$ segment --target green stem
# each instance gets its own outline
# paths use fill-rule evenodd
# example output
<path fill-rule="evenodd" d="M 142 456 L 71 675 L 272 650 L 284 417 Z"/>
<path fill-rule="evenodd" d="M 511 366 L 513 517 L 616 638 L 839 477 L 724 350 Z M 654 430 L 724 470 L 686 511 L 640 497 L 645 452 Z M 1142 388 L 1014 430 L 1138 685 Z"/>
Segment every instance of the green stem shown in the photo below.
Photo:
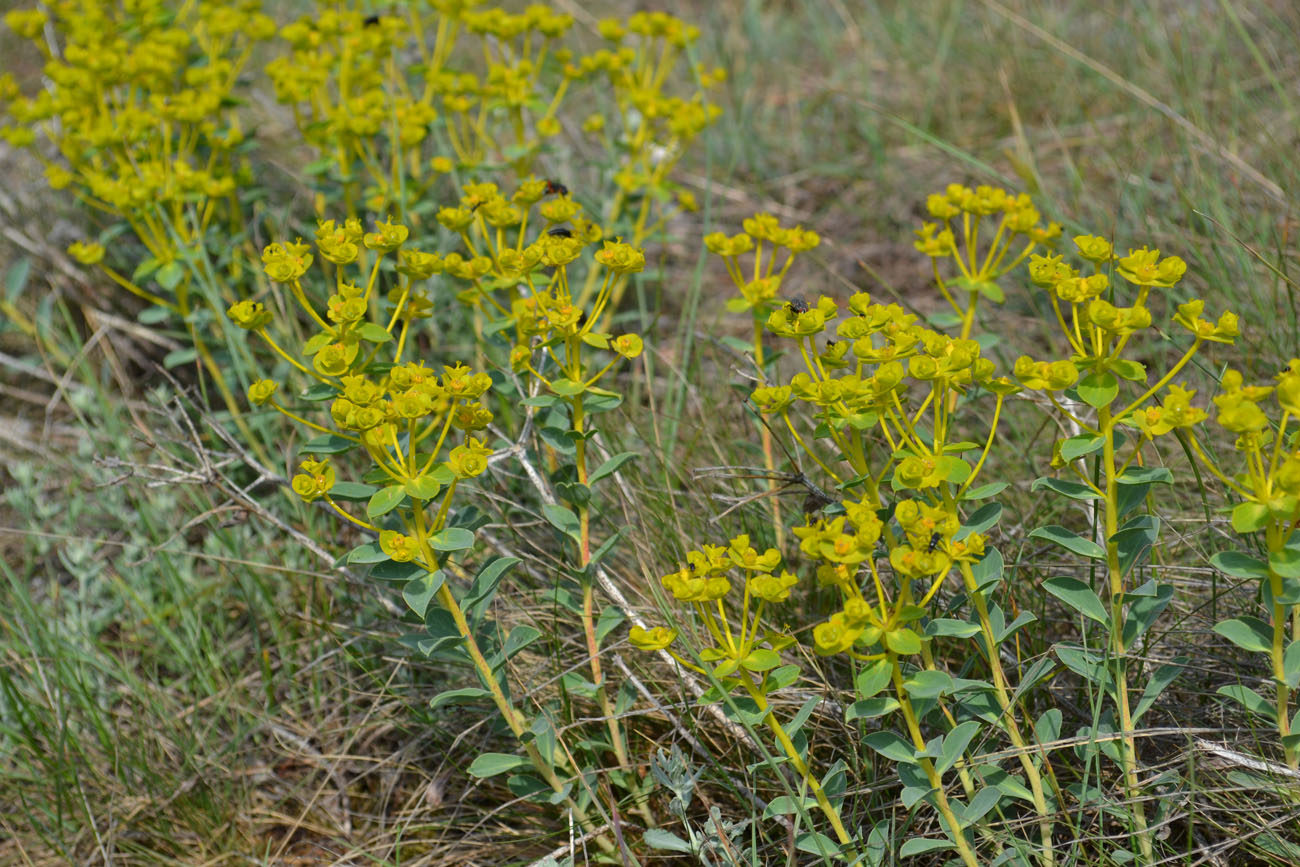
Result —
<path fill-rule="evenodd" d="M 1144 862 L 1148 864 L 1154 863 L 1154 848 L 1140 795 L 1137 771 L 1137 755 L 1127 679 L 1128 673 L 1124 640 L 1125 614 L 1125 595 L 1124 578 L 1119 559 L 1118 544 L 1113 540 L 1118 529 L 1119 513 L 1115 441 L 1115 424 L 1117 420 L 1107 406 L 1098 410 L 1098 425 L 1103 441 L 1102 471 L 1105 477 L 1104 525 L 1111 611 L 1110 636 L 1110 649 L 1114 662 L 1116 695 L 1121 727 L 1121 770 L 1136 837 Z"/>
<path fill-rule="evenodd" d="M 746 690 L 765 718 L 774 736 L 795 769 L 812 793 L 821 810 L 830 823 L 838 841 L 844 849 L 850 863 L 856 863 L 859 859 L 859 854 L 854 847 L 852 838 L 848 833 L 836 808 L 831 802 L 819 782 L 810 771 L 796 747 L 773 713 L 769 713 L 769 705 L 765 696 L 749 676 L 742 679 Z"/>
<path fill-rule="evenodd" d="M 966 839 L 963 826 L 952 809 L 945 792 L 941 776 L 929 758 L 922 758 L 918 761 L 934 792 L 937 809 L 948 824 L 950 835 L 957 847 L 963 862 L 968 867 L 981 867 L 970 844 Z M 919 751 L 924 750 L 926 746 L 918 721 L 903 683 L 898 655 L 890 651 L 888 657 L 892 670 L 892 677 L 896 695 L 914 746 Z"/>

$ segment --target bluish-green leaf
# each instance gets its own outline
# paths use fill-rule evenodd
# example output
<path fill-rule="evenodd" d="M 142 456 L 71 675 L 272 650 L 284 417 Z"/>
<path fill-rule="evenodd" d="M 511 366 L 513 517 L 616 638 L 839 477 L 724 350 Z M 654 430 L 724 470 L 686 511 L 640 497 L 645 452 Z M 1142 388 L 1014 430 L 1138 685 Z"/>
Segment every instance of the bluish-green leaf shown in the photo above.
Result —
<path fill-rule="evenodd" d="M 1099 373 L 1090 373 L 1079 380 L 1076 390 L 1081 400 L 1095 408 L 1100 409 L 1109 405 L 1118 395 L 1119 386 L 1117 378 L 1107 370 Z"/>
<path fill-rule="evenodd" d="M 1087 501 L 1101 498 L 1101 496 L 1085 484 L 1080 482 L 1049 477 L 1039 477 L 1031 484 L 1031 491 L 1036 491 L 1044 489 L 1075 500 Z"/>
<path fill-rule="evenodd" d="M 969 489 L 960 497 L 961 500 L 968 501 L 975 501 L 993 496 L 1005 490 L 1009 485 L 1005 482 L 993 482 Z"/>
<path fill-rule="evenodd" d="M 1049 525 L 1030 531 L 1029 538 L 1040 538 L 1057 544 L 1076 554 L 1093 559 L 1104 560 L 1106 555 L 1104 548 L 1095 542 L 1084 538 L 1073 532 L 1058 525 Z"/>
<path fill-rule="evenodd" d="M 969 720 L 956 726 L 943 738 L 941 754 L 941 758 L 936 763 L 936 769 L 941 775 L 956 764 L 957 760 L 961 759 L 970 743 L 980 730 L 981 724 L 974 720 Z"/>
<path fill-rule="evenodd" d="M 573 512 L 560 504 L 543 504 L 542 509 L 543 515 L 550 524 L 575 541 L 579 541 L 581 533 L 579 517 Z"/>
<path fill-rule="evenodd" d="M 856 677 L 855 682 L 859 699 L 868 699 L 874 697 L 890 682 L 892 674 L 892 667 L 888 660 L 880 659 L 866 666 Z"/>
<path fill-rule="evenodd" d="M 955 844 L 946 839 L 911 837 L 899 847 L 899 856 L 905 858 L 936 851 L 950 850 L 955 848 Z"/>
<path fill-rule="evenodd" d="M 899 762 L 915 763 L 915 750 L 912 744 L 893 731 L 883 730 L 867 734 L 863 740 L 869 747 L 892 761 Z"/>
<path fill-rule="evenodd" d="M 887 715 L 902 706 L 893 696 L 881 696 L 854 702 L 845 710 L 845 722 L 851 722 L 857 719 L 867 719 Z"/>
<path fill-rule="evenodd" d="M 1262 560 L 1239 551 L 1229 551 L 1216 554 L 1210 558 L 1211 564 L 1217 569 L 1231 576 L 1243 579 L 1265 579 L 1269 576 L 1268 565 Z"/>
<path fill-rule="evenodd" d="M 431 573 L 427 572 L 410 581 L 403 590 L 403 598 L 414 613 L 423 621 L 431 601 L 444 584 L 446 577 L 442 569 Z"/>
<path fill-rule="evenodd" d="M 1061 443 L 1060 451 L 1062 459 L 1068 462 L 1072 462 L 1078 458 L 1103 448 L 1106 440 L 1098 434 L 1086 433 L 1068 438 Z"/>
<path fill-rule="evenodd" d="M 488 690 L 477 687 L 468 687 L 441 692 L 430 701 L 430 710 L 437 710 L 448 705 L 467 703 L 492 696 Z"/>
<path fill-rule="evenodd" d="M 689 854 L 693 852 L 691 844 L 677 835 L 663 829 L 655 828 L 646 830 L 642 837 L 644 843 L 649 847 L 656 850 L 677 852 Z"/>
<path fill-rule="evenodd" d="M 1075 611 L 1103 625 L 1109 623 L 1109 615 L 1105 607 L 1097 595 L 1089 586 L 1078 580 L 1067 576 L 1057 576 L 1044 581 L 1042 587 Z"/>
<path fill-rule="evenodd" d="M 430 546 L 439 551 L 448 552 L 468 549 L 473 547 L 475 539 L 474 532 L 461 527 L 449 527 L 432 535 L 429 539 Z"/>
<path fill-rule="evenodd" d="M 1230 685 L 1221 687 L 1216 692 L 1217 694 L 1231 699 L 1244 707 L 1249 711 L 1267 720 L 1271 723 L 1276 724 L 1276 711 L 1274 706 L 1256 692 L 1242 685 Z"/>
<path fill-rule="evenodd" d="M 377 491 L 371 496 L 366 509 L 368 517 L 372 519 L 379 517 L 391 511 L 403 502 L 407 495 L 405 487 L 401 485 L 390 485 Z"/>
<path fill-rule="evenodd" d="M 588 485 L 592 485 L 619 470 L 623 465 L 639 456 L 638 453 L 629 451 L 616 454 L 603 463 L 591 473 L 588 479 Z"/>
<path fill-rule="evenodd" d="M 475 758 L 468 769 L 470 775 L 480 779 L 487 778 L 521 768 L 529 765 L 528 759 L 517 755 L 501 753 L 489 752 L 481 754 Z"/>
<path fill-rule="evenodd" d="M 357 446 L 356 442 L 331 434 L 326 434 L 314 438 L 303 444 L 298 451 L 303 454 L 339 454 Z M 331 490 L 331 498 L 339 499 L 336 490 Z M 364 486 L 372 490 L 371 486 Z"/>
<path fill-rule="evenodd" d="M 1300 578 L 1300 551 L 1289 548 L 1284 549 L 1270 553 L 1268 562 L 1272 570 L 1282 577 L 1289 579 Z"/>
<path fill-rule="evenodd" d="M 1182 670 L 1188 660 L 1184 657 L 1180 657 L 1172 663 L 1159 666 L 1150 676 L 1133 712 L 1132 720 L 1135 725 L 1142 716 L 1154 703 L 1162 692 L 1169 686 Z"/>
<path fill-rule="evenodd" d="M 954 688 L 953 678 L 945 672 L 931 669 L 924 669 L 916 672 L 902 683 L 904 688 L 912 699 L 932 699 L 951 692 Z"/>
<path fill-rule="evenodd" d="M 974 533 L 983 533 L 996 524 L 1000 518 L 1003 508 L 1000 503 L 990 502 L 982 506 L 970 515 L 954 536 L 954 541 L 959 541 Z"/>
<path fill-rule="evenodd" d="M 1226 620 L 1216 624 L 1213 628 L 1215 632 L 1224 637 L 1239 647 L 1250 652 L 1270 653 L 1272 648 L 1272 631 L 1268 624 L 1254 617 L 1245 616 Z"/>
<path fill-rule="evenodd" d="M 1116 477 L 1116 483 L 1123 485 L 1173 484 L 1173 477 L 1171 472 L 1167 467 L 1155 466 L 1133 466 L 1124 471 L 1120 476 Z"/>

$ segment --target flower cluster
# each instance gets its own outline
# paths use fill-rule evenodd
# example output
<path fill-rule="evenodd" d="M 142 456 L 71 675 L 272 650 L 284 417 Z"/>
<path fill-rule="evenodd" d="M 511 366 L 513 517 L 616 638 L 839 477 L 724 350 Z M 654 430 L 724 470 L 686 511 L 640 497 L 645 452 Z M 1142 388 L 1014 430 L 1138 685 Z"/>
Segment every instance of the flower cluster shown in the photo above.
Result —
<path fill-rule="evenodd" d="M 945 300 L 962 323 L 961 337 L 970 336 L 978 300 L 984 298 L 1000 304 L 1005 296 L 997 281 L 1024 261 L 1036 247 L 1052 243 L 1061 233 L 1060 226 L 1052 222 L 1043 225 L 1040 213 L 1027 194 L 1014 195 L 1005 190 L 983 185 L 973 188 L 959 184 L 950 184 L 943 192 L 930 195 L 926 202 L 927 212 L 938 222 L 925 222 L 916 232 L 915 248 L 932 260 L 936 283 Z M 940 261 L 949 261 L 956 273 L 945 279 L 940 270 Z"/>

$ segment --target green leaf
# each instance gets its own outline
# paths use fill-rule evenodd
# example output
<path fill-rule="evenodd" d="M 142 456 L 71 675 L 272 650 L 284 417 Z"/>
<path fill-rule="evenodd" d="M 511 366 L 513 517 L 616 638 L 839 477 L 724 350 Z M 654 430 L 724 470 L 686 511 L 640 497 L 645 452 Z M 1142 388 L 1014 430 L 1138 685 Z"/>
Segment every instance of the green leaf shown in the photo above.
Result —
<path fill-rule="evenodd" d="M 885 757 L 896 762 L 915 763 L 915 751 L 912 744 L 893 731 L 883 730 L 870 733 L 863 737 L 863 741 L 868 746 Z"/>
<path fill-rule="evenodd" d="M 330 491 L 331 498 L 336 500 L 353 501 L 368 501 L 380 490 L 376 486 L 353 482 L 342 481 L 336 483 Z"/>
<path fill-rule="evenodd" d="M 1112 679 L 1102 663 L 1100 655 L 1096 652 L 1075 646 L 1058 644 L 1054 648 L 1057 656 L 1066 667 L 1086 680 L 1108 691 L 1112 683 Z"/>
<path fill-rule="evenodd" d="M 479 571 L 469 589 L 461 601 L 462 608 L 471 612 L 480 607 L 495 593 L 497 587 L 507 571 L 521 561 L 517 558 L 511 557 L 498 557 L 490 561 Z"/>
<path fill-rule="evenodd" d="M 446 576 L 442 569 L 431 573 L 427 572 L 409 582 L 403 590 L 403 598 L 414 613 L 423 621 L 429 604 L 445 582 Z"/>
<path fill-rule="evenodd" d="M 500 661 L 494 663 L 494 667 L 509 660 L 543 635 L 540 630 L 528 624 L 522 624 L 510 630 L 506 641 L 500 655 Z"/>
<path fill-rule="evenodd" d="M 1106 440 L 1098 434 L 1086 433 L 1065 439 L 1061 444 L 1060 452 L 1063 460 L 1071 462 L 1083 456 L 1103 448 Z"/>
<path fill-rule="evenodd" d="M 300 396 L 304 400 L 317 402 L 336 398 L 340 393 L 337 387 L 330 383 L 317 383 L 304 389 L 303 389 Z"/>
<path fill-rule="evenodd" d="M 973 501 L 987 498 L 995 495 L 1006 489 L 1009 485 L 1005 482 L 994 482 L 969 489 L 959 498 L 964 501 Z"/>
<path fill-rule="evenodd" d="M 457 527 L 450 527 L 436 533 L 429 538 L 429 543 L 435 550 L 449 552 L 468 549 L 473 547 L 475 539 L 474 533 L 468 529 Z"/>
<path fill-rule="evenodd" d="M 403 586 L 408 582 L 424 575 L 427 571 L 424 565 L 413 561 L 402 563 L 389 559 L 384 559 L 369 570 L 368 577 L 374 580 L 400 582 Z"/>
<path fill-rule="evenodd" d="M 1076 554 L 1093 559 L 1104 560 L 1106 555 L 1105 550 L 1100 545 L 1058 525 L 1049 525 L 1030 531 L 1029 538 L 1040 538 L 1057 544 Z"/>
<path fill-rule="evenodd" d="M 1079 380 L 1076 390 L 1081 400 L 1093 407 L 1099 409 L 1106 407 L 1118 396 L 1118 379 L 1108 371 L 1091 373 Z"/>
<path fill-rule="evenodd" d="M 954 727 L 943 739 L 941 757 L 936 764 L 936 769 L 941 775 L 949 769 L 963 756 L 970 743 L 982 727 L 980 723 L 974 720 L 969 720 Z"/>
<path fill-rule="evenodd" d="M 798 679 L 800 669 L 798 665 L 789 664 L 780 667 L 769 673 L 766 678 L 766 685 L 764 691 L 768 692 L 790 686 Z"/>
<path fill-rule="evenodd" d="M 1290 548 L 1285 548 L 1278 551 L 1270 553 L 1268 562 L 1271 569 L 1282 578 L 1289 579 L 1300 578 L 1300 552 Z"/>
<path fill-rule="evenodd" d="M 1116 544 L 1121 573 L 1126 576 L 1135 565 L 1139 564 L 1146 556 L 1158 539 L 1160 522 L 1158 517 L 1150 515 L 1138 515 L 1129 521 L 1109 539 Z"/>
<path fill-rule="evenodd" d="M 370 499 L 367 506 L 367 515 L 372 519 L 382 516 L 400 505 L 407 495 L 405 487 L 401 485 L 390 485 L 375 492 Z"/>
<path fill-rule="evenodd" d="M 31 259 L 24 256 L 13 263 L 6 271 L 4 284 L 6 301 L 11 304 L 17 301 L 27 283 L 31 267 Z M 165 308 L 145 308 L 149 311 L 160 310 L 166 313 Z"/>
<path fill-rule="evenodd" d="M 689 854 L 693 852 L 691 844 L 680 837 L 666 830 L 656 828 L 646 830 L 643 834 L 643 842 L 649 847 L 656 850 L 677 852 Z"/>
<path fill-rule="evenodd" d="M 391 341 L 393 338 L 391 333 L 382 326 L 376 323 L 367 322 L 358 326 L 353 332 L 362 339 L 368 342 L 376 344 L 380 344 Z"/>
<path fill-rule="evenodd" d="M 951 692 L 955 685 L 952 677 L 943 671 L 926 669 L 918 671 L 907 680 L 903 682 L 903 686 L 909 696 L 915 699 L 932 699 Z"/>
<path fill-rule="evenodd" d="M 1100 499 L 1101 495 L 1095 492 L 1085 484 L 1075 481 L 1058 479 L 1050 477 L 1039 477 L 1031 484 L 1031 491 L 1035 492 L 1041 489 L 1045 489 L 1072 499 L 1084 501 Z"/>
<path fill-rule="evenodd" d="M 1231 685 L 1220 687 L 1216 692 L 1217 694 L 1234 700 L 1249 711 L 1267 720 L 1271 723 L 1276 724 L 1276 710 L 1269 702 L 1257 693 L 1242 685 Z"/>
<path fill-rule="evenodd" d="M 558 398 L 553 395 L 546 395 L 544 394 L 526 398 L 519 401 L 522 406 L 536 408 L 548 408 L 560 402 Z"/>
<path fill-rule="evenodd" d="M 327 434 L 313 438 L 299 447 L 299 454 L 336 454 L 345 452 L 357 446 L 357 443 L 332 434 Z M 331 490 L 331 496 L 337 500 L 338 496 L 335 490 Z"/>
<path fill-rule="evenodd" d="M 480 779 L 487 778 L 528 766 L 529 762 L 526 758 L 511 754 L 489 752 L 481 754 L 475 758 L 468 769 L 470 775 Z"/>
<path fill-rule="evenodd" d="M 377 543 L 366 543 L 353 549 L 347 556 L 347 562 L 351 564 L 372 564 L 390 560 L 389 556 L 380 549 Z"/>
<path fill-rule="evenodd" d="M 890 696 L 884 696 L 854 702 L 845 710 L 845 723 L 851 722 L 857 719 L 868 719 L 886 715 L 896 710 L 901 706 L 897 699 Z"/>
<path fill-rule="evenodd" d="M 1134 725 L 1154 703 L 1162 692 L 1166 689 L 1181 672 L 1187 661 L 1186 657 L 1179 657 L 1173 663 L 1162 665 L 1152 673 L 1133 712 L 1132 719 Z"/>
<path fill-rule="evenodd" d="M 638 453 L 629 451 L 616 454 L 603 463 L 589 475 L 587 485 L 593 485 L 600 480 L 614 473 L 629 461 L 639 457 Z"/>
<path fill-rule="evenodd" d="M 1269 576 L 1268 566 L 1264 561 L 1243 552 L 1230 551 L 1219 553 L 1210 558 L 1211 564 L 1220 571 L 1233 577 L 1244 579 L 1265 579 Z"/>
<path fill-rule="evenodd" d="M 1172 599 L 1174 594 L 1174 587 L 1169 584 L 1154 585 L 1152 580 L 1146 584 L 1126 595 L 1133 600 L 1124 627 L 1123 639 L 1126 647 L 1130 646 L 1151 627 Z M 1155 592 L 1151 595 L 1144 595 L 1140 592 L 1149 586 L 1154 586 Z"/>
<path fill-rule="evenodd" d="M 1110 624 L 1110 615 L 1106 611 L 1106 607 L 1088 585 L 1078 579 L 1061 575 L 1043 582 L 1043 589 L 1084 616 L 1096 621 L 1102 625 Z"/>
<path fill-rule="evenodd" d="M 941 618 L 931 620 L 926 624 L 925 633 L 927 637 L 955 637 L 966 638 L 978 634 L 981 630 L 980 626 L 962 620 Z"/>
<path fill-rule="evenodd" d="M 192 363 L 197 357 L 197 352 L 194 348 L 178 349 L 170 352 L 164 357 L 163 362 L 164 369 L 170 370 L 182 365 Z"/>
<path fill-rule="evenodd" d="M 582 383 L 565 378 L 560 378 L 552 381 L 550 387 L 553 392 L 562 397 L 571 397 L 582 393 L 587 390 L 587 386 Z"/>
<path fill-rule="evenodd" d="M 979 791 L 962 810 L 962 820 L 968 826 L 976 823 L 995 807 L 1002 797 L 1002 793 L 996 787 L 988 787 Z"/>
<path fill-rule="evenodd" d="M 492 696 L 490 691 L 479 687 L 468 687 L 442 692 L 430 700 L 430 710 L 437 710 L 449 705 L 467 703 Z"/>
<path fill-rule="evenodd" d="M 741 661 L 741 665 L 747 670 L 759 672 L 772 670 L 781 664 L 780 656 L 774 651 L 764 648 L 757 648 Z"/>
<path fill-rule="evenodd" d="M 1255 502 L 1243 502 L 1234 507 L 1231 514 L 1231 525 L 1236 533 L 1247 534 L 1263 529 L 1268 525 L 1270 514 L 1266 505 Z"/>
<path fill-rule="evenodd" d="M 414 499 L 423 500 L 433 500 L 443 488 L 438 480 L 431 475 L 424 475 L 416 479 L 405 482 L 405 489 L 408 495 Z"/>
<path fill-rule="evenodd" d="M 603 608 L 597 620 L 594 631 L 596 639 L 598 645 L 603 642 L 606 636 L 626 620 L 626 614 L 616 606 L 610 605 Z"/>
<path fill-rule="evenodd" d="M 1060 737 L 1063 721 L 1063 714 L 1058 708 L 1051 708 L 1041 715 L 1035 725 L 1035 734 L 1039 744 L 1047 744 L 1056 740 Z"/>
<path fill-rule="evenodd" d="M 1250 652 L 1271 653 L 1272 645 L 1272 629 L 1260 619 L 1248 616 L 1221 621 L 1213 627 L 1214 631 L 1239 647 Z"/>
<path fill-rule="evenodd" d="M 821 857 L 834 857 L 839 855 L 840 847 L 834 840 L 822 833 L 814 831 L 810 831 L 800 835 L 796 838 L 795 845 L 798 850 L 803 852 Z"/>
<path fill-rule="evenodd" d="M 893 652 L 900 655 L 909 655 L 919 653 L 922 646 L 920 635 L 910 629 L 902 627 L 884 634 L 884 643 Z"/>
<path fill-rule="evenodd" d="M 975 579 L 976 587 L 979 592 L 986 593 L 1001 579 L 1004 565 L 1004 560 L 998 549 L 990 547 L 986 549 L 986 555 L 972 566 L 972 573 Z"/>
<path fill-rule="evenodd" d="M 581 535 L 580 522 L 578 516 L 568 508 L 558 504 L 543 504 L 542 513 L 549 523 L 576 542 L 580 540 Z"/>
<path fill-rule="evenodd" d="M 1283 669 L 1285 682 L 1292 689 L 1296 689 L 1300 684 L 1300 641 L 1293 641 L 1286 648 L 1283 658 Z"/>
<path fill-rule="evenodd" d="M 1129 468 L 1115 479 L 1117 483 L 1123 485 L 1172 484 L 1174 480 L 1171 472 L 1168 468 L 1159 466 L 1135 466 Z"/>
<path fill-rule="evenodd" d="M 1003 511 L 1002 504 L 995 502 L 990 502 L 982 506 L 969 516 L 955 535 L 954 540 L 959 541 L 974 533 L 983 533 L 996 524 L 1000 518 Z"/>
<path fill-rule="evenodd" d="M 763 819 L 769 819 L 778 815 L 786 815 L 804 813 L 818 808 L 817 799 L 810 797 L 804 798 L 802 802 L 793 797 L 781 795 L 773 799 L 764 810 Z"/>
<path fill-rule="evenodd" d="M 881 691 L 890 682 L 892 674 L 892 667 L 888 660 L 882 659 L 868 665 L 855 679 L 858 697 L 862 699 L 868 699 L 873 697 Z"/>
<path fill-rule="evenodd" d="M 161 287 L 170 292 L 174 291 L 184 277 L 184 269 L 181 263 L 177 261 L 172 261 L 158 269 L 153 276 L 155 280 Z"/>
<path fill-rule="evenodd" d="M 1126 359 L 1117 359 L 1112 362 L 1112 369 L 1121 377 L 1127 380 L 1137 382 L 1145 382 L 1147 378 L 1146 367 L 1139 362 Z"/>
<path fill-rule="evenodd" d="M 947 839 L 940 839 L 916 837 L 911 837 L 899 847 L 899 856 L 905 858 L 923 854 L 930 852 L 954 849 L 956 845 Z"/>

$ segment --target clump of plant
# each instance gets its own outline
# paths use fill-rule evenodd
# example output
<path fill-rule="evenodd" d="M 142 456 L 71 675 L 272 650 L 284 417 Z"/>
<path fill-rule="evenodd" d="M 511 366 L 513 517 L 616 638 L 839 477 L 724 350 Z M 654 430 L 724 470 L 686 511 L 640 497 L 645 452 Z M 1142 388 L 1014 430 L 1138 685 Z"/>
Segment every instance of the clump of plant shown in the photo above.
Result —
<path fill-rule="evenodd" d="M 240 301 L 228 310 L 233 323 L 258 335 L 306 387 L 285 399 L 276 379 L 259 380 L 248 391 L 251 404 L 269 407 L 320 434 L 300 447 L 301 465 L 291 487 L 305 501 L 321 500 L 348 523 L 373 538 L 348 553 L 347 563 L 369 567 L 372 579 L 395 583 L 423 630 L 404 639 L 418 653 L 469 662 L 481 685 L 442 694 L 433 704 L 489 699 L 517 740 L 522 755 L 487 753 L 475 758 L 469 773 L 484 777 L 513 771 L 512 789 L 567 807 L 588 832 L 597 828 L 590 814 L 595 797 L 588 767 L 580 766 L 547 714 L 525 713 L 506 678 L 506 663 L 542 636 L 537 628 L 523 624 L 508 630 L 491 619 L 491 602 L 504 575 L 518 560 L 508 557 L 490 558 L 471 578 L 465 562 L 482 514 L 470 506 L 453 508 L 458 494 L 485 472 L 494 450 L 483 435 L 494 414 L 484 402 L 494 386 L 492 377 L 459 364 L 445 365 L 441 372 L 415 359 L 409 326 L 432 313 L 427 281 L 446 266 L 444 257 L 407 247 L 408 227 L 385 221 L 366 233 L 357 220 L 321 223 L 315 248 L 333 270 L 332 292 L 324 304 L 314 303 L 304 279 L 315 256 L 304 242 L 271 244 L 263 253 L 266 273 L 274 283 L 284 285 L 319 330 L 298 347 L 286 348 L 276 338 L 272 313 L 260 302 Z M 339 480 L 345 466 L 360 473 L 358 482 Z M 600 845 L 609 850 L 614 844 L 601 834 Z M 586 540 L 576 526 L 575 540 Z"/>
<path fill-rule="evenodd" d="M 1292 694 L 1300 683 L 1300 555 L 1292 541 L 1300 520 L 1300 454 L 1293 423 L 1300 414 L 1300 360 L 1294 359 L 1276 376 L 1276 386 L 1246 385 L 1240 372 L 1230 368 L 1220 377 L 1221 392 L 1214 397 L 1216 425 L 1234 436 L 1234 449 L 1240 454 L 1238 471 L 1231 474 L 1225 472 L 1224 459 L 1214 457 L 1196 438 L 1186 437 L 1201 464 L 1241 499 L 1231 510 L 1231 528 L 1242 536 L 1248 550 L 1221 552 L 1211 562 L 1224 573 L 1245 580 L 1259 582 L 1258 599 L 1268 616 L 1267 622 L 1249 615 L 1223 620 L 1214 629 L 1244 650 L 1266 656 L 1273 686 L 1272 700 L 1241 684 L 1222 686 L 1218 691 L 1276 728 L 1288 767 L 1300 768 L 1300 711 L 1291 716 Z M 1279 412 L 1278 420 L 1271 419 L 1262 404 L 1271 396 Z"/>
<path fill-rule="evenodd" d="M 1143 247 L 1118 256 L 1103 237 L 1079 235 L 1073 240 L 1084 269 L 1073 267 L 1062 255 L 1033 256 L 1028 267 L 1032 282 L 1047 292 L 1068 356 L 1048 363 L 1023 356 L 1016 361 L 1013 373 L 1026 388 L 1043 394 L 1065 423 L 1080 432 L 1055 443 L 1052 465 L 1069 473 L 1069 479 L 1039 478 L 1032 487 L 1088 504 L 1094 523 L 1089 538 L 1059 525 L 1042 526 L 1029 533 L 1096 564 L 1105 593 L 1100 598 L 1087 583 L 1065 576 L 1048 579 L 1043 587 L 1104 632 L 1106 645 L 1100 650 L 1058 644 L 1057 655 L 1065 665 L 1102 691 L 1111 704 L 1096 726 L 1080 734 L 1102 739 L 1093 752 L 1113 759 L 1119 765 L 1136 844 L 1145 863 L 1155 858 L 1137 771 L 1136 724 L 1181 668 L 1169 663 L 1148 674 L 1132 652 L 1173 596 L 1173 587 L 1153 578 L 1136 585 L 1159 538 L 1160 517 L 1146 509 L 1154 485 L 1173 483 L 1171 470 L 1153 463 L 1153 441 L 1174 431 L 1195 428 L 1206 416 L 1190 402 L 1195 393 L 1174 381 L 1207 343 L 1231 344 L 1239 333 L 1236 315 L 1224 312 L 1215 323 L 1203 318 L 1204 301 L 1196 300 L 1177 305 L 1173 333 L 1185 335 L 1174 360 L 1162 370 L 1149 371 L 1147 365 L 1126 355 L 1135 348 L 1134 338 L 1152 327 L 1154 319 L 1149 303 L 1153 291 L 1171 290 L 1188 270 L 1183 260 Z M 1137 291 L 1123 306 L 1118 286 L 1112 286 L 1112 273 Z M 1146 684 L 1135 701 L 1131 693 L 1132 682 Z M 1076 794 L 1085 802 L 1100 794 L 1080 789 Z"/>
<path fill-rule="evenodd" d="M 735 238 L 716 233 L 705 242 L 723 258 L 743 297 L 733 303 L 792 348 L 785 353 L 800 368 L 782 384 L 764 383 L 752 392 L 752 401 L 818 470 L 831 494 L 821 491 L 824 508 L 794 528 L 801 554 L 820 588 L 833 589 L 843 606 L 813 629 L 813 649 L 822 656 L 846 658 L 855 670 L 859 699 L 848 711 L 849 722 L 897 716 L 906 735 L 881 730 L 863 738 L 882 758 L 898 764 L 906 807 L 929 803 L 938 813 L 946 838 L 908 841 L 905 854 L 948 847 L 967 864 L 979 864 L 977 836 L 1002 845 L 982 824 L 987 813 L 1025 801 L 1033 807 L 1038 827 L 1037 858 L 1044 864 L 1054 864 L 1053 817 L 1060 803 L 1051 791 L 1045 757 L 1025 730 L 1016 694 L 1047 673 L 1041 666 L 1016 685 L 1003 670 L 998 647 L 1033 617 L 1009 618 L 991 599 L 1001 579 L 1001 558 L 981 535 L 996 522 L 1002 507 L 990 502 L 966 515 L 966 508 L 999 492 L 1006 483 L 975 484 L 993 446 L 1005 398 L 1020 388 L 996 372 L 975 341 L 934 332 L 896 304 L 875 304 L 865 292 L 850 297 L 844 318 L 832 298 L 780 300 L 777 290 L 793 255 L 816 244 L 816 236 L 760 214 Z M 688 554 L 689 567 L 664 578 L 664 587 L 679 601 L 693 604 L 700 647 L 679 654 L 680 661 L 715 678 L 726 692 L 743 690 L 759 720 L 766 719 L 777 742 L 834 831 L 835 841 L 820 837 L 817 849 L 852 854 L 861 844 L 844 826 L 829 784 L 843 788 L 843 767 L 834 767 L 819 781 L 786 726 L 767 714 L 769 693 L 793 682 L 799 667 L 782 664 L 781 651 L 793 644 L 795 626 L 759 628 L 771 595 L 788 596 L 797 580 L 793 571 L 772 576 L 780 554 L 752 555 L 743 535 L 729 549 L 708 547 Z M 999 731 L 1012 742 L 1023 778 L 991 764 L 976 766 L 965 754 L 973 739 Z M 988 680 L 957 679 L 947 672 L 935 649 L 952 640 L 972 640 L 988 673 Z M 963 422 L 980 406 L 987 426 L 973 443 L 962 436 Z M 653 649 L 677 638 L 664 627 L 653 634 L 634 633 L 633 642 Z M 727 569 L 761 570 L 734 593 Z M 764 253 L 763 242 L 792 250 L 783 263 Z M 954 771 L 966 801 L 948 793 L 944 776 Z M 962 586 L 940 596 L 949 575 L 959 577 Z M 1037 221 L 1037 212 L 1022 201 L 1017 209 Z M 761 356 L 761 334 L 755 334 L 756 358 Z M 782 806 L 801 810 L 798 799 Z M 754 252 L 752 268 L 742 257 Z M 890 684 L 893 696 L 878 696 Z"/>

